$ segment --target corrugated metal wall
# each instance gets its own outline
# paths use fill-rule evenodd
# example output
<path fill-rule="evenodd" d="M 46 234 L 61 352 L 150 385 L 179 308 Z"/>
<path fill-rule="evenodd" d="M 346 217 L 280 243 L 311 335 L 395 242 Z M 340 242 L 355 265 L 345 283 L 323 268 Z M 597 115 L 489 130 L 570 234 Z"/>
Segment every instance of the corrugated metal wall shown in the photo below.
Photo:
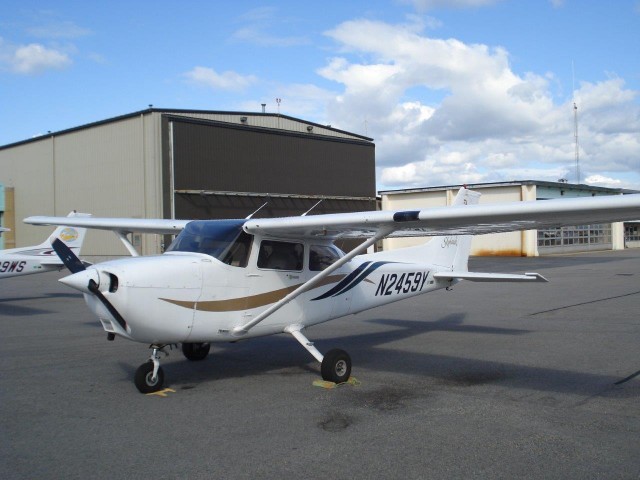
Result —
<path fill-rule="evenodd" d="M 375 147 L 369 139 L 283 116 L 235 114 L 231 112 L 195 112 L 151 109 L 51 134 L 0 148 L 0 183 L 15 190 L 15 233 L 17 247 L 41 243 L 54 228 L 25 225 L 21 219 L 33 215 L 67 215 L 72 209 L 106 217 L 149 218 L 170 218 L 174 210 L 174 190 L 214 190 L 298 195 L 289 197 L 275 195 L 263 215 L 299 215 L 316 203 L 315 195 L 351 198 L 332 198 L 319 205 L 314 213 L 375 209 Z M 259 195 L 235 197 L 180 194 L 175 197 L 176 218 L 201 218 L 245 216 L 263 203 Z M 120 241 L 111 232 L 89 231 L 82 256 L 101 257 L 128 255 Z M 160 253 L 163 239 L 153 235 L 140 236 L 142 254 Z"/>
<path fill-rule="evenodd" d="M 142 218 L 147 217 L 161 217 L 160 175 L 159 122 L 150 115 L 142 115 L 87 128 L 74 130 L 0 150 L 0 182 L 15 187 L 16 221 L 16 238 L 18 247 L 42 242 L 53 229 L 46 227 L 26 226 L 20 220 L 31 215 L 50 215 L 63 216 L 74 210 L 91 213 L 97 216 Z M 93 256 L 126 255 L 126 250 L 111 232 L 91 231 L 86 238 L 83 255 Z M 154 251 L 159 240 L 148 237 L 142 249 L 145 253 Z"/>
<path fill-rule="evenodd" d="M 301 133 L 309 133 L 310 131 L 314 134 L 339 138 L 354 139 L 357 135 L 331 128 L 330 126 L 324 127 L 311 122 L 306 122 L 283 115 L 271 114 L 256 114 L 237 112 L 191 112 L 169 111 L 172 116 L 182 116 L 186 118 L 209 120 L 233 124 L 275 129 L 279 129 Z"/>
<path fill-rule="evenodd" d="M 300 215 L 312 209 L 309 215 L 376 210 L 375 200 L 366 198 L 357 199 L 353 198 L 328 198 L 317 204 L 320 199 L 301 196 L 288 197 L 284 196 L 252 195 L 202 194 L 187 194 L 178 192 L 175 197 L 177 218 L 203 219 L 226 218 L 244 218 L 256 211 L 266 203 L 267 205 L 255 214 L 252 218 L 268 218 Z"/>
<path fill-rule="evenodd" d="M 42 242 L 47 234 L 46 230 L 26 226 L 21 222 L 24 217 L 37 214 L 50 215 L 54 214 L 54 165 L 52 160 L 53 156 L 54 143 L 50 137 L 8 149 L 0 150 L 0 182 L 7 187 L 14 187 L 14 212 L 15 224 L 12 228 L 16 239 L 16 246 L 24 246 Z"/>
<path fill-rule="evenodd" d="M 259 216 L 299 215 L 315 204 L 319 197 L 349 197 L 345 198 L 328 198 L 315 209 L 313 213 L 326 213 L 375 209 L 375 152 L 373 143 L 359 140 L 349 140 L 210 122 L 192 122 L 171 117 L 167 129 L 172 150 L 175 195 L 175 217 L 180 218 L 243 218 L 265 202 L 267 197 L 253 194 L 276 194 L 269 199 L 269 206 Z M 214 192 L 251 192 L 251 195 L 229 196 Z M 291 194 L 298 197 L 287 197 L 277 194 Z"/>
<path fill-rule="evenodd" d="M 371 142 L 342 140 L 294 134 L 280 131 L 212 123 L 206 124 L 173 120 L 173 159 L 176 190 L 205 190 L 273 193 L 290 193 L 306 195 L 319 195 L 375 197 L 375 185 L 374 146 Z"/>

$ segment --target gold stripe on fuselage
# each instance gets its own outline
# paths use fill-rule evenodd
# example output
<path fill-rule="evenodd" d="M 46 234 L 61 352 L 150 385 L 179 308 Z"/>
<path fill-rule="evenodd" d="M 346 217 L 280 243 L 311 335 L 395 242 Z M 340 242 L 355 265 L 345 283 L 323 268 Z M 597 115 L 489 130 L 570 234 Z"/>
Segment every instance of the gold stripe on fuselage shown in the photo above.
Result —
<path fill-rule="evenodd" d="M 160 298 L 160 300 L 185 308 L 208 312 L 223 312 L 238 311 L 257 308 L 277 302 L 304 284 L 300 283 L 292 286 L 255 295 L 223 300 L 201 301 L 189 301 L 175 300 L 164 298 Z M 313 288 L 319 288 L 339 281 L 347 275 L 339 275 L 329 276 L 324 279 L 317 285 Z"/>

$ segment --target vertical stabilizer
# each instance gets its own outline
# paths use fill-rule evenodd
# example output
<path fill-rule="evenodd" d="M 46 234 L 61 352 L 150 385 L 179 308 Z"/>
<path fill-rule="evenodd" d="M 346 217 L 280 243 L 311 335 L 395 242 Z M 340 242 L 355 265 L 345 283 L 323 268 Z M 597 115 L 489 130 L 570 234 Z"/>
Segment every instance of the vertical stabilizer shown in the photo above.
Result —
<path fill-rule="evenodd" d="M 45 248 L 51 248 L 50 238 L 59 238 L 78 255 L 82 246 L 86 232 L 86 228 L 60 226 L 38 247 Z M 90 217 L 91 214 L 72 212 L 66 217 Z"/>
<path fill-rule="evenodd" d="M 422 252 L 422 258 L 434 265 L 440 266 L 457 271 L 468 271 L 468 260 L 471 248 L 472 235 L 448 235 L 434 237 L 428 242 L 420 248 Z M 465 205 L 474 205 L 478 203 L 481 195 L 479 192 L 473 191 L 463 187 L 458 192 L 451 207 L 460 208 L 464 208 Z"/>

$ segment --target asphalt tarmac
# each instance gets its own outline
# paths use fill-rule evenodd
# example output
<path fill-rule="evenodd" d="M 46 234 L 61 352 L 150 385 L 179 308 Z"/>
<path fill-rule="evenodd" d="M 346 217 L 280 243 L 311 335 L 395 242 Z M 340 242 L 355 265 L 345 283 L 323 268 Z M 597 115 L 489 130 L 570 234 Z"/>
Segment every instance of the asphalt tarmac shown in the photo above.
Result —
<path fill-rule="evenodd" d="M 139 394 L 133 383 L 134 370 L 149 357 L 147 346 L 120 339 L 110 342 L 77 293 L 56 281 L 64 272 L 3 280 L 0 286 L 0 479 L 323 479 L 530 478 L 535 479 L 640 478 L 640 375 L 632 376 L 640 371 L 640 250 L 534 258 L 472 258 L 471 270 L 505 272 L 540 272 L 552 282 L 547 284 L 462 283 L 449 292 L 444 290 L 320 325 L 306 332 L 321 351 L 342 347 L 352 355 L 355 384 L 329 389 L 312 385 L 320 377 L 318 364 L 294 339 L 285 335 L 229 344 L 214 345 L 204 362 L 188 362 L 177 349 L 163 362 L 168 390 L 165 396 Z"/>

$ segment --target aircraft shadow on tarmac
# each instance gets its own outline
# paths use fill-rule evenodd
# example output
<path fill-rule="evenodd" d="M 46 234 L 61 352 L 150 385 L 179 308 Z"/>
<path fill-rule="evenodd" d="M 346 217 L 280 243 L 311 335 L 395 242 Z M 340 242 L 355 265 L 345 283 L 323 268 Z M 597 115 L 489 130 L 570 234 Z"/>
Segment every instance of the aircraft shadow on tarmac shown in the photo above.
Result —
<path fill-rule="evenodd" d="M 472 359 L 455 356 L 429 354 L 429 342 L 424 342 L 424 352 L 400 350 L 387 345 L 408 337 L 442 331 L 504 335 L 526 335 L 530 330 L 464 325 L 464 314 L 451 314 L 437 321 L 374 319 L 365 322 L 398 327 L 394 330 L 319 339 L 315 343 L 323 353 L 332 348 L 346 348 L 354 361 L 354 375 L 366 382 L 366 370 L 389 372 L 389 383 L 394 381 L 393 373 L 419 376 L 436 388 L 472 387 L 487 384 L 495 384 L 505 388 L 572 394 L 583 396 L 624 396 L 623 386 L 616 386 L 622 377 L 602 375 L 559 369 L 520 365 L 504 362 Z M 172 350 L 170 360 L 162 363 L 175 388 L 192 388 L 200 384 L 225 379 L 267 374 L 290 375 L 308 374 L 319 375 L 319 366 L 293 340 L 283 335 L 260 338 L 233 344 L 214 344 L 208 358 L 201 362 L 190 362 L 183 358 L 180 350 Z M 136 366 L 121 361 L 120 365 L 128 380 L 133 377 Z"/>
<path fill-rule="evenodd" d="M 36 296 L 15 297 L 9 298 L 0 298 L 0 316 L 25 316 L 47 314 L 53 313 L 53 310 L 36 308 L 20 305 L 17 303 L 28 301 L 45 299 L 46 300 L 50 300 L 56 298 L 71 298 L 76 299 L 81 297 L 81 294 L 67 293 L 47 293 L 47 294 Z"/>

